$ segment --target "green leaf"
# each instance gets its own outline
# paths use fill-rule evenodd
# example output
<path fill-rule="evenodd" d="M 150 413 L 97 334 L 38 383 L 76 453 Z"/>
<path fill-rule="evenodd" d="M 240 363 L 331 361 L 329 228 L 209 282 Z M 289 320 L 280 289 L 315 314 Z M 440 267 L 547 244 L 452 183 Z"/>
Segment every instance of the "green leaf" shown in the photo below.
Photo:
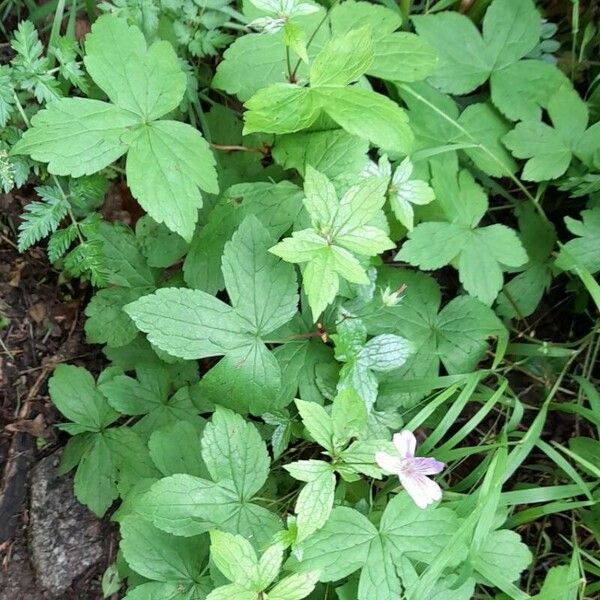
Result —
<path fill-rule="evenodd" d="M 203 397 L 212 402 L 240 412 L 250 412 L 256 415 L 279 408 L 277 399 L 281 384 L 281 371 L 276 358 L 260 339 L 248 339 L 245 344 L 230 352 L 204 376 L 199 385 L 199 390 Z"/>
<path fill-rule="evenodd" d="M 130 229 L 124 225 L 101 222 L 93 234 L 93 239 L 101 244 L 101 253 L 103 265 L 106 270 L 109 283 L 126 288 L 137 288 L 139 296 L 145 290 L 155 289 L 156 285 L 155 273 L 148 265 L 142 253 L 138 242 Z"/>
<path fill-rule="evenodd" d="M 85 325 L 86 338 L 89 343 L 107 344 L 112 347 L 120 347 L 125 346 L 134 340 L 138 333 L 136 326 L 123 309 L 125 305 L 138 299 L 140 295 L 140 291 L 136 289 L 124 288 L 108 288 L 97 291 L 85 309 L 86 320 Z"/>
<path fill-rule="evenodd" d="M 299 56 L 304 63 L 308 63 L 309 61 L 307 50 L 307 37 L 304 31 L 296 24 L 288 20 L 283 29 L 284 43 Z"/>
<path fill-rule="evenodd" d="M 223 258 L 223 273 L 230 300 L 238 315 L 250 323 L 253 331 L 258 335 L 265 335 L 287 323 L 296 313 L 299 300 L 295 270 L 293 266 L 282 261 L 267 251 L 274 241 L 269 232 L 255 216 L 249 215 L 242 223 L 230 241 L 226 243 Z"/>
<path fill-rule="evenodd" d="M 550 98 L 547 108 L 552 126 L 538 120 L 528 120 L 518 123 L 516 127 L 504 136 L 503 141 L 515 157 L 528 159 L 523 170 L 522 177 L 529 181 L 540 181 L 558 178 L 566 172 L 574 155 L 588 165 L 593 163 L 593 156 L 600 148 L 597 134 L 599 128 L 595 125 L 587 130 L 589 116 L 586 104 L 568 84 L 563 84 Z"/>
<path fill-rule="evenodd" d="M 103 435 L 96 435 L 92 445 L 84 452 L 75 475 L 74 484 L 75 495 L 80 502 L 84 504 L 98 516 L 102 516 L 118 496 L 117 483 L 117 474 L 111 451 Z"/>
<path fill-rule="evenodd" d="M 475 229 L 471 237 L 466 236 L 467 242 L 459 257 L 458 267 L 460 280 L 466 290 L 472 295 L 488 305 L 492 304 L 501 289 L 503 284 L 502 265 L 517 267 L 526 263 L 528 258 L 515 232 L 504 225 L 497 224 L 491 226 Z"/>
<path fill-rule="evenodd" d="M 175 121 L 160 120 L 135 129 L 128 138 L 129 148 L 126 165 L 127 179 L 129 187 L 142 206 L 155 221 L 163 223 L 170 229 L 178 233 L 187 241 L 191 240 L 197 219 L 197 210 L 203 205 L 199 187 L 210 193 L 218 192 L 214 158 L 207 143 L 198 130 L 189 125 Z"/>
<path fill-rule="evenodd" d="M 408 239 L 403 245 L 395 260 L 402 260 L 414 265 L 418 265 L 422 270 L 429 270 L 438 269 L 449 263 L 460 254 L 467 242 L 468 230 L 452 223 L 438 222 L 431 221 L 419 224 L 409 235 Z"/>
<path fill-rule="evenodd" d="M 206 598 L 206 600 L 255 600 L 257 596 L 256 592 L 248 590 L 238 584 L 232 584 L 230 585 L 222 586 L 212 591 Z"/>
<path fill-rule="evenodd" d="M 467 17 L 454 12 L 443 12 L 436 15 L 412 16 L 417 33 L 434 48 L 440 59 L 437 71 L 430 77 L 430 81 L 437 87 L 448 93 L 455 94 L 464 94 L 482 85 L 488 78 L 492 69 L 486 50 L 486 46 L 473 22 Z"/>
<path fill-rule="evenodd" d="M 434 180 L 434 184 L 445 212 L 453 222 L 445 223 L 432 221 L 420 224 L 408 234 L 408 238 L 395 258 L 427 270 L 439 268 L 450 263 L 457 266 L 461 283 L 470 294 L 489 305 L 494 301 L 503 285 L 503 267 L 518 267 L 527 263 L 528 257 L 519 239 L 513 230 L 503 225 L 497 224 L 485 227 L 476 227 L 487 207 L 487 200 L 466 170 L 459 173 L 458 186 L 455 175 Z"/>
<path fill-rule="evenodd" d="M 293 567 L 301 572 L 316 570 L 321 572 L 320 581 L 337 581 L 362 567 L 357 600 L 375 598 L 382 600 L 395 600 L 400 592 L 400 583 L 390 556 L 394 556 L 394 562 L 403 557 L 429 563 L 459 529 L 459 521 L 454 512 L 445 508 L 418 509 L 405 492 L 393 498 L 387 505 L 378 530 L 362 515 L 355 510 L 343 507 L 335 508 L 325 526 L 306 540 L 303 546 L 303 555 L 301 561 Z M 458 564 L 466 553 L 466 548 L 458 547 L 453 564 Z"/>
<path fill-rule="evenodd" d="M 477 166 L 488 174 L 499 177 L 514 173 L 516 169 L 516 164 L 500 139 L 508 130 L 508 125 L 489 104 L 478 103 L 469 105 L 459 116 L 459 110 L 454 100 L 424 83 L 413 83 L 398 86 L 399 93 L 409 108 L 410 123 L 415 133 L 415 150 L 434 153 L 454 143 L 464 146 L 462 150 Z"/>
<path fill-rule="evenodd" d="M 229 410 L 217 407 L 212 419 L 207 425 L 202 440 L 202 456 L 209 472 L 214 481 L 226 480 L 230 482 L 241 501 L 250 498 L 259 491 L 264 484 L 268 475 L 270 462 L 265 443 L 254 426 L 242 417 Z"/>
<path fill-rule="evenodd" d="M 355 81 L 368 70 L 373 60 L 373 44 L 370 27 L 366 26 L 359 29 L 353 29 L 342 35 L 336 36 L 327 43 L 310 66 L 309 80 L 311 87 L 332 86 L 345 86 Z"/>
<path fill-rule="evenodd" d="M 255 551 L 251 544 L 241 536 L 215 530 L 211 530 L 210 534 L 211 548 L 211 559 L 224 576 L 231 581 L 245 588 L 254 589 L 259 576 L 258 569 L 258 559 Z"/>
<path fill-rule="evenodd" d="M 199 428 L 191 422 L 185 421 L 179 421 L 154 431 L 151 435 L 148 443 L 150 455 L 154 463 L 161 473 L 166 476 L 181 473 L 193 475 L 200 477 L 206 477 L 208 473 L 200 454 L 201 450 Z"/>
<path fill-rule="evenodd" d="M 375 46 L 387 35 L 401 27 L 402 23 L 402 18 L 399 12 L 392 10 L 381 5 L 375 5 L 360 1 L 348 0 L 344 2 L 336 5 L 330 11 L 331 26 L 333 33 L 337 35 L 343 34 L 363 26 L 370 26 L 375 44 Z"/>
<path fill-rule="evenodd" d="M 170 354 L 182 358 L 194 359 L 224 354 L 246 344 L 248 339 L 245 332 L 249 327 L 229 305 L 202 291 L 179 288 L 163 288 L 126 306 L 124 310 L 133 320 L 138 328 L 147 333 L 149 341 Z"/>
<path fill-rule="evenodd" d="M 531 562 L 532 554 L 526 545 L 522 543 L 518 533 L 507 530 L 500 530 L 491 533 L 485 541 L 481 551 L 474 557 L 470 559 L 475 569 L 488 581 L 492 578 L 492 584 L 496 576 L 511 582 L 518 580 L 521 574 Z"/>
<path fill-rule="evenodd" d="M 339 288 L 339 276 L 353 283 L 366 284 L 368 279 L 362 266 L 350 251 L 369 257 L 392 247 L 393 243 L 380 228 L 368 224 L 381 214 L 381 208 L 384 204 L 386 183 L 383 178 L 367 178 L 350 187 L 339 201 L 333 186 L 324 175 L 307 166 L 305 184 L 305 206 L 310 216 L 312 228 L 294 232 L 291 237 L 270 248 L 270 252 L 289 262 L 308 263 L 303 273 L 303 288 L 308 297 L 314 321 L 333 300 Z"/>
<path fill-rule="evenodd" d="M 228 47 L 212 81 L 212 87 L 223 90 L 245 102 L 258 91 L 272 84 L 286 82 L 286 54 L 282 31 L 270 35 L 252 33 L 239 37 Z M 316 31 L 311 44 L 307 48 L 308 58 L 313 60 L 329 37 L 329 33 L 325 27 L 316 28 L 325 15 L 324 9 L 296 21 L 298 25 L 309 37 Z M 296 74 L 298 79 L 307 79 L 307 67 L 302 62 Z"/>
<path fill-rule="evenodd" d="M 204 598 L 204 594 L 199 596 L 194 586 L 185 587 L 178 582 L 152 582 L 139 585 L 129 591 L 125 597 L 126 600 L 198 600 L 198 598 Z"/>
<path fill-rule="evenodd" d="M 64 416 L 80 426 L 81 431 L 97 432 L 114 422 L 119 416 L 109 405 L 105 398 L 97 389 L 93 377 L 86 369 L 71 365 L 59 364 L 49 382 L 49 390 L 53 403 Z"/>
<path fill-rule="evenodd" d="M 371 542 L 378 537 L 378 531 L 375 527 L 364 515 L 353 509 L 345 507 L 336 507 L 332 512 L 325 526 L 304 542 L 302 559 L 294 569 L 303 572 L 320 571 L 320 581 L 337 581 L 349 575 L 363 566 L 367 560 L 370 550 Z"/>
<path fill-rule="evenodd" d="M 585 210 L 581 212 L 581 221 L 568 217 L 565 218 L 565 222 L 570 232 L 579 237 L 573 239 L 564 244 L 564 249 L 592 274 L 600 270 L 600 208 L 594 208 L 589 210 Z M 565 257 L 564 251 L 561 249 L 556 262 L 557 266 L 564 269 L 571 268 L 569 259 Z"/>
<path fill-rule="evenodd" d="M 327 520 L 333 507 L 336 480 L 332 466 L 323 461 L 315 460 L 309 460 L 288 464 L 283 467 L 295 478 L 308 483 L 300 491 L 295 507 L 297 532 L 296 543 L 300 543 L 310 535 L 322 527 Z"/>
<path fill-rule="evenodd" d="M 272 583 L 278 575 L 282 565 L 283 560 L 284 546 L 280 543 L 274 543 L 266 549 L 260 559 L 258 566 L 258 578 L 257 585 L 260 589 L 264 589 Z"/>
<path fill-rule="evenodd" d="M 314 131 L 298 133 L 277 137 L 272 152 L 273 158 L 285 169 L 294 168 L 304 177 L 307 164 L 323 174 L 335 184 L 339 180 L 343 182 L 348 174 L 360 172 L 367 163 L 368 141 L 351 135 L 341 129 L 335 129 L 327 131 Z"/>
<path fill-rule="evenodd" d="M 335 344 L 335 356 L 338 361 L 345 363 L 341 369 L 337 389 L 341 392 L 349 389 L 357 391 L 369 413 L 377 400 L 378 382 L 374 372 L 387 372 L 401 367 L 406 361 L 412 352 L 411 344 L 404 338 L 393 334 L 384 334 L 373 338 L 367 341 L 367 332 L 361 320 L 349 313 L 341 313 L 337 333 L 331 336 Z"/>
<path fill-rule="evenodd" d="M 120 548 L 126 561 L 131 568 L 148 579 L 163 582 L 175 581 L 181 583 L 191 583 L 200 575 L 202 558 L 206 555 L 206 540 L 198 537 L 192 538 L 175 537 L 160 530 L 147 521 L 135 516 L 127 516 L 120 522 L 121 532 L 121 539 Z"/>
<path fill-rule="evenodd" d="M 126 168 L 129 187 L 144 209 L 158 222 L 163 222 L 187 240 L 191 239 L 197 219 L 197 210 L 202 203 L 199 187 L 213 194 L 218 190 L 214 159 L 207 144 L 197 130 L 189 125 L 174 121 L 155 121 L 180 105 L 186 88 L 186 76 L 180 67 L 172 46 L 167 41 L 158 41 L 148 48 L 141 30 L 111 15 L 105 15 L 97 19 L 87 40 L 85 63 L 92 78 L 113 103 L 77 98 L 61 99 L 35 115 L 31 122 L 32 126 L 12 149 L 15 154 L 30 154 L 36 160 L 47 162 L 50 173 L 76 177 L 97 172 L 128 152 Z"/>
<path fill-rule="evenodd" d="M 367 411 L 365 403 L 352 388 L 346 388 L 337 394 L 332 405 L 331 417 L 333 429 L 333 438 L 334 444 L 338 447 L 344 447 L 352 437 L 357 437 L 365 430 L 367 423 Z"/>
<path fill-rule="evenodd" d="M 14 102 L 12 79 L 12 74 L 9 65 L 0 65 L 0 127 L 5 128 L 11 116 L 15 109 Z"/>
<path fill-rule="evenodd" d="M 257 132 L 284 134 L 302 130 L 313 124 L 319 115 L 320 106 L 315 96 L 310 89 L 287 83 L 278 83 L 261 89 L 248 100 L 245 104 L 246 111 L 244 115 L 244 135 Z"/>
<path fill-rule="evenodd" d="M 302 208 L 301 200 L 302 196 L 300 188 L 289 182 L 285 181 L 276 184 L 263 182 L 236 185 L 231 187 L 209 215 L 208 224 L 197 230 L 184 264 L 184 277 L 189 286 L 214 294 L 225 286 L 221 270 L 221 258 L 226 241 L 230 239 L 237 228 L 248 215 L 255 215 L 274 237 L 278 238 L 292 226 Z"/>
<path fill-rule="evenodd" d="M 422 38 L 412 33 L 402 32 L 396 32 L 383 37 L 376 42 L 374 49 L 374 60 L 368 71 L 369 75 L 390 81 L 399 82 L 413 82 L 425 79 L 434 73 L 438 67 L 438 57 L 433 47 Z"/>
<path fill-rule="evenodd" d="M 12 154 L 28 154 L 35 160 L 48 163 L 48 172 L 58 175 L 68 175 L 75 177 L 92 174 L 106 167 L 127 152 L 127 144 L 121 140 L 127 131 L 138 124 L 137 116 L 118 107 L 101 101 L 78 98 L 64 98 L 52 103 L 46 108 L 35 114 L 31 121 L 32 126 L 13 147 Z"/>
<path fill-rule="evenodd" d="M 187 537 L 205 533 L 215 527 L 223 526 L 231 516 L 236 514 L 239 505 L 233 492 L 214 482 L 184 474 L 177 474 L 162 479 L 152 485 L 151 489 L 137 502 L 136 507 L 138 513 L 152 522 L 158 528 L 173 534 Z"/>
<path fill-rule="evenodd" d="M 296 398 L 295 403 L 303 423 L 311 436 L 320 446 L 331 452 L 335 451 L 332 444 L 333 426 L 330 416 L 323 407 L 315 402 L 309 402 L 297 399 Z"/>
<path fill-rule="evenodd" d="M 95 21 L 91 32 L 86 38 L 86 54 L 84 62 L 88 72 L 94 81 L 106 94 L 112 103 L 140 117 L 139 121 L 147 122 L 161 117 L 178 106 L 184 94 L 186 86 L 186 76 L 179 66 L 177 57 L 171 44 L 165 41 L 157 42 L 147 49 L 145 38 L 138 27 L 128 25 L 126 21 L 109 16 L 102 16 Z"/>
<path fill-rule="evenodd" d="M 508 118 L 513 121 L 532 121 L 539 120 L 541 116 L 541 108 L 545 108 L 555 91 L 566 83 L 566 76 L 553 64 L 539 60 L 520 60 L 499 71 L 491 73 L 491 99 L 494 105 Z"/>
<path fill-rule="evenodd" d="M 521 318 L 529 316 L 534 312 L 552 281 L 552 276 L 549 268 L 546 264 L 536 262 L 521 273 L 517 275 L 506 284 L 498 297 L 496 309 L 499 315 L 511 318 Z"/>
<path fill-rule="evenodd" d="M 330 12 L 331 27 L 334 35 L 338 36 L 364 26 L 370 26 L 372 30 L 374 59 L 367 71 L 368 75 L 392 81 L 413 81 L 424 79 L 435 71 L 437 66 L 437 57 L 431 46 L 414 34 L 395 31 L 403 25 L 400 12 L 378 5 L 350 0 L 334 6 Z"/>
<path fill-rule="evenodd" d="M 453 12 L 445 12 L 413 17 L 417 32 L 436 50 L 440 60 L 438 69 L 430 79 L 433 84 L 449 94 L 466 94 L 480 86 L 493 74 L 498 73 L 514 64 L 530 52 L 538 43 L 541 31 L 541 18 L 531 0 L 494 0 L 488 8 L 483 23 L 483 35 L 481 35 L 469 17 Z M 492 89 L 495 83 L 492 79 Z"/>
<path fill-rule="evenodd" d="M 372 305 L 379 307 L 377 311 L 366 309 L 362 320 L 370 334 L 379 334 L 401 330 L 416 351 L 402 367 L 381 378 L 380 384 L 379 407 L 394 406 L 419 399 L 422 395 L 397 390 L 398 384 L 403 380 L 437 377 L 441 360 L 449 374 L 466 373 L 472 371 L 484 356 L 488 347 L 487 340 L 490 336 L 507 336 L 507 331 L 491 309 L 471 296 L 458 296 L 440 310 L 441 296 L 439 287 L 435 280 L 420 273 L 413 273 L 395 269 L 382 271 L 380 285 L 396 289 L 403 285 L 408 286 L 401 302 L 393 306 Z"/>
<path fill-rule="evenodd" d="M 333 87 L 315 88 L 312 92 L 320 106 L 332 119 L 348 132 L 362 138 L 383 149 L 407 154 L 411 152 L 414 136 L 408 124 L 408 118 L 405 112 L 394 102 L 386 97 L 358 87 L 339 88 Z"/>
<path fill-rule="evenodd" d="M 318 580 L 318 573 L 301 573 L 291 575 L 283 579 L 269 591 L 268 596 L 269 600 L 300 600 L 308 596 L 314 589 Z"/>
<path fill-rule="evenodd" d="M 171 231 L 165 226 L 158 223 L 146 215 L 137 221 L 135 231 L 140 247 L 150 267 L 166 268 L 171 266 L 178 262 L 186 253 L 189 246 L 182 237 Z"/>
<path fill-rule="evenodd" d="M 388 503 L 380 524 L 380 535 L 386 540 L 388 552 L 395 551 L 396 555 L 405 555 L 410 559 L 428 564 L 444 549 L 447 543 L 458 530 L 460 526 L 460 522 L 454 511 L 443 507 L 429 508 L 425 510 L 419 509 L 405 492 L 398 494 Z M 466 547 L 458 545 L 454 550 L 454 554 L 450 564 L 458 565 L 466 554 Z"/>

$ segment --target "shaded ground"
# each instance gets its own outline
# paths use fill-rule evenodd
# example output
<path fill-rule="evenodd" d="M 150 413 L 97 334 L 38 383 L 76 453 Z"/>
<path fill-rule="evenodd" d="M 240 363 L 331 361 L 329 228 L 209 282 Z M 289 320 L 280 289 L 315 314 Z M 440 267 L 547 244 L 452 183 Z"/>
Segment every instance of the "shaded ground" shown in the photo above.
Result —
<path fill-rule="evenodd" d="M 87 290 L 77 287 L 77 283 L 61 281 L 58 272 L 51 269 L 42 249 L 34 249 L 21 256 L 15 245 L 15 225 L 22 203 L 19 197 L 0 194 L 0 317 L 0 478 L 0 600 L 39 600 L 53 597 L 42 591 L 35 578 L 28 541 L 31 469 L 44 458 L 50 455 L 63 444 L 52 427 L 58 416 L 48 400 L 47 381 L 54 365 L 60 362 L 73 362 L 97 371 L 101 362 L 100 352 L 84 344 L 82 311 L 87 299 Z M 60 595 L 61 600 L 97 600 L 102 597 L 99 581 L 109 559 L 109 555 L 77 578 L 69 590 Z M 111 546 L 108 533 L 106 546 Z"/>

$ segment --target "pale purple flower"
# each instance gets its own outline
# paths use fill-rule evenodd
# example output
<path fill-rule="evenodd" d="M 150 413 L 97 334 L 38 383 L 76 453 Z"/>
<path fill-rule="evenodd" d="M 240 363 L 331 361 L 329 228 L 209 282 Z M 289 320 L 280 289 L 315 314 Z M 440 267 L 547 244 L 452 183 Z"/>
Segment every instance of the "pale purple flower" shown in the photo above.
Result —
<path fill-rule="evenodd" d="M 426 476 L 438 474 L 444 469 L 445 465 L 433 458 L 415 457 L 416 445 L 416 438 L 413 433 L 407 430 L 394 434 L 393 441 L 399 455 L 391 455 L 385 452 L 377 452 L 374 457 L 378 465 L 385 473 L 397 475 L 403 487 L 418 507 L 424 509 L 429 505 L 441 499 L 442 493 L 440 486 Z"/>

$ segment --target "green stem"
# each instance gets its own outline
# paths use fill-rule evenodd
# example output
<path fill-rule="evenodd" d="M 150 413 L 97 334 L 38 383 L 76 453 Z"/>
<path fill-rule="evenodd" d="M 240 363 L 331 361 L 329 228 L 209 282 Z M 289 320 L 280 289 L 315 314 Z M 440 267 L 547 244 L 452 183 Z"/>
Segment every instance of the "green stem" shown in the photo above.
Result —
<path fill-rule="evenodd" d="M 318 32 L 329 16 L 330 11 L 335 7 L 339 0 L 334 0 L 329 8 L 307 41 L 306 48 L 308 49 L 315 38 Z M 298 60 L 290 76 L 290 80 L 296 81 L 296 75 L 302 61 L 303 60 L 299 59 Z"/>

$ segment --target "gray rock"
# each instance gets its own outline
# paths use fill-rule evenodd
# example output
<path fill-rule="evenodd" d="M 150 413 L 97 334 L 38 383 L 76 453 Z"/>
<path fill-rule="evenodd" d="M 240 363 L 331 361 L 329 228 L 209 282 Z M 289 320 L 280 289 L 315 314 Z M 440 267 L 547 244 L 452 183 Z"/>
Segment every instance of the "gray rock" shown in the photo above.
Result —
<path fill-rule="evenodd" d="M 105 551 L 103 540 L 102 523 L 74 497 L 72 476 L 58 476 L 57 469 L 60 462 L 61 450 L 40 461 L 32 470 L 31 481 L 31 497 L 29 535 L 29 545 L 30 558 L 39 586 L 56 596 L 62 594 L 76 578 L 103 558 Z"/>

